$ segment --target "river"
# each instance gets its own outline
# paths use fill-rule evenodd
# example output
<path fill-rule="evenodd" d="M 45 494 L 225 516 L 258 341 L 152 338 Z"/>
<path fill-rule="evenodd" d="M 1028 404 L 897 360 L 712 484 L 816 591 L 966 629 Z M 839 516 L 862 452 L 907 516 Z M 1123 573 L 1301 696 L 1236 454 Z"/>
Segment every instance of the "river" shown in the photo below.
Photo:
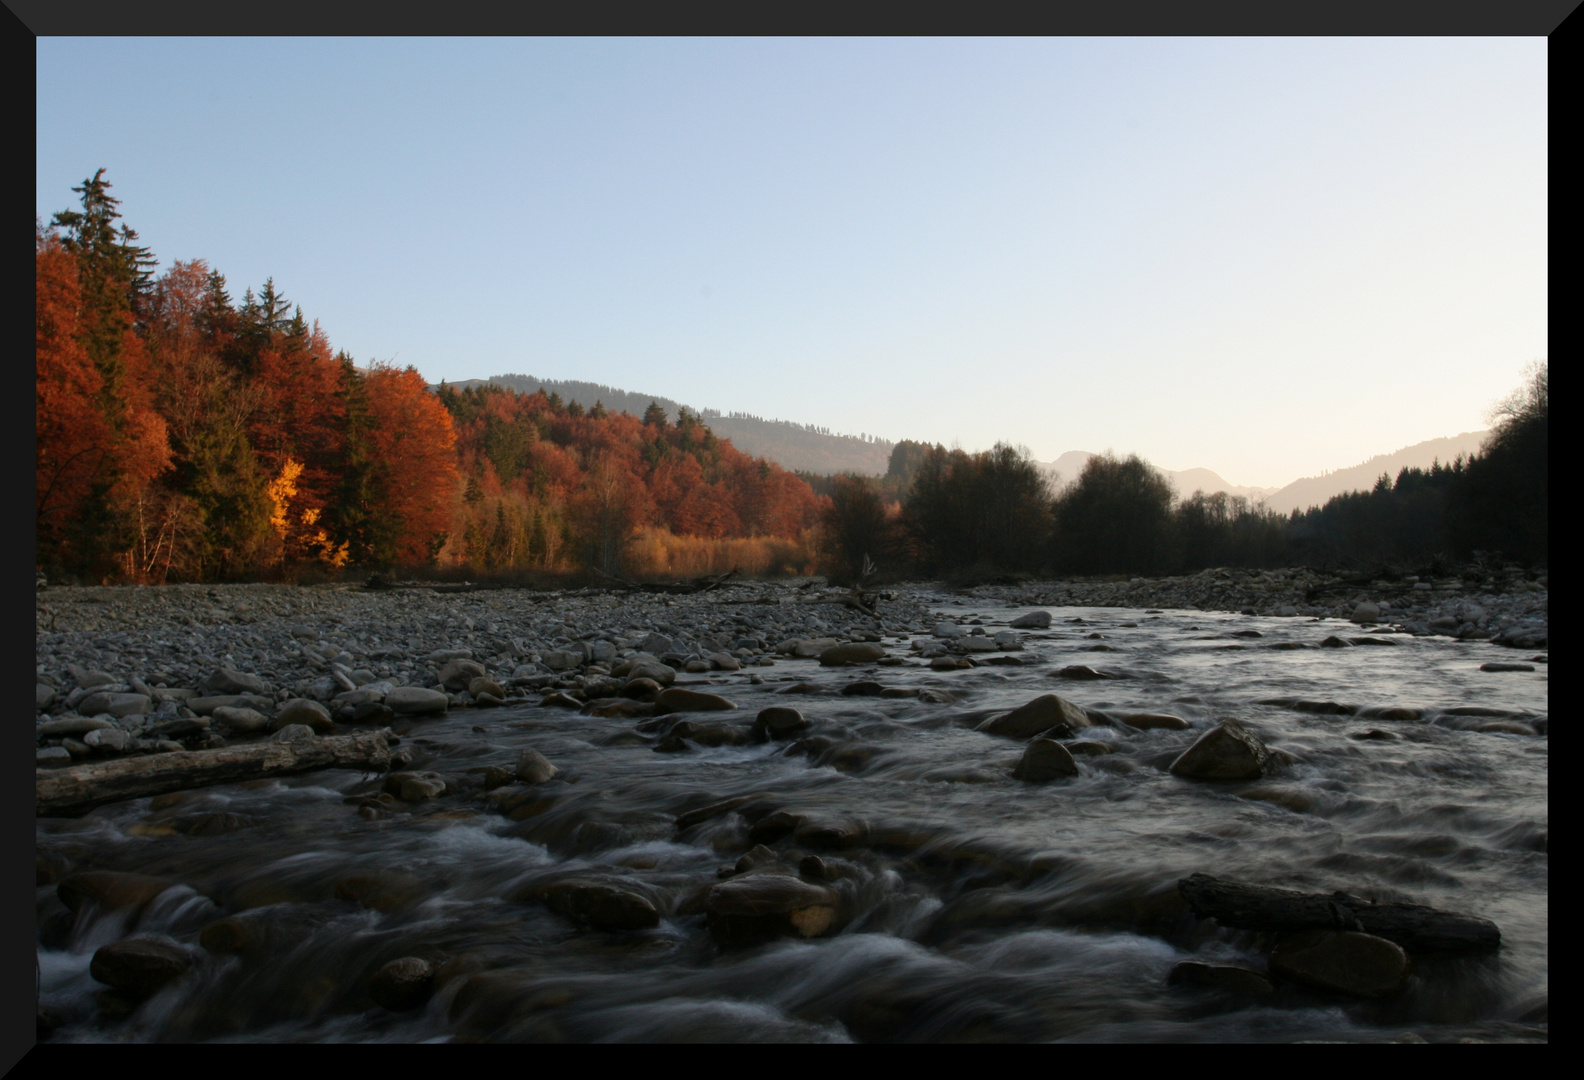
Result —
<path fill-rule="evenodd" d="M 418 768 L 445 776 L 453 794 L 385 812 L 347 802 L 379 792 L 380 779 L 336 771 L 114 804 L 75 819 L 38 820 L 41 1001 L 56 1019 L 53 1041 L 1367 1041 L 1546 1040 L 1548 671 L 1490 673 L 1482 661 L 1520 658 L 1486 643 L 1391 634 L 1395 647 L 1317 648 L 1329 634 L 1361 635 L 1338 621 L 1060 607 L 1010 663 L 942 673 L 918 664 L 834 670 L 800 659 L 738 673 L 677 679 L 728 696 L 741 710 L 706 717 L 745 728 L 763 707 L 794 706 L 811 723 L 800 739 L 659 751 L 655 724 L 532 706 L 463 711 L 394 725 Z M 1494 920 L 1503 938 L 1494 956 L 1416 959 L 1407 989 L 1379 1001 L 1350 1000 L 1278 982 L 1275 994 L 1247 997 L 1166 981 L 1175 963 L 1191 958 L 1263 969 L 1272 937 L 1193 919 L 1175 883 L 1195 871 L 1242 881 L 1421 903 Z M 812 853 L 840 901 L 835 923 L 818 935 L 731 946 L 710 931 L 697 898 L 762 839 L 791 874 Z M 976 721 L 1052 692 L 1095 710 L 1176 714 L 1191 731 L 1101 726 L 1079 732 L 1078 776 L 1035 785 L 1010 778 L 1023 743 L 973 730 Z M 1210 784 L 1172 776 L 1167 766 L 1205 730 L 1229 716 L 1296 761 L 1259 781 Z M 193 969 L 142 1004 L 119 1003 L 88 973 L 95 949 L 135 932 L 189 947 Z M 660 909 L 658 927 L 620 932 L 587 929 L 521 892 L 571 872 L 623 883 Z M 50 881 L 61 871 L 87 868 L 157 875 L 177 883 L 144 906 L 67 911 Z M 425 957 L 439 970 L 432 998 L 416 1009 L 390 1012 L 369 998 L 370 976 L 401 956 Z M 556 779 L 493 805 L 482 796 L 485 766 L 511 767 L 532 746 L 562 770 Z M 994 633 L 1030 609 L 932 596 L 941 616 Z M 215 951 L 198 944 L 204 929 L 225 917 L 250 927 L 254 947 Z M 856 680 L 946 691 L 950 702 L 840 694 Z M 778 810 L 824 826 L 778 836 L 762 824 Z M 679 829 L 677 815 L 739 795 L 740 806 Z M 1503 715 L 1539 727 L 1540 735 L 1471 730 Z M 1367 715 L 1301 711 L 1272 698 L 1341 703 Z M 1081 663 L 1123 678 L 1072 682 L 1056 672 Z M 1418 720 L 1370 718 L 1369 708 L 1420 709 Z M 886 638 L 888 653 L 907 657 L 910 641 Z"/>

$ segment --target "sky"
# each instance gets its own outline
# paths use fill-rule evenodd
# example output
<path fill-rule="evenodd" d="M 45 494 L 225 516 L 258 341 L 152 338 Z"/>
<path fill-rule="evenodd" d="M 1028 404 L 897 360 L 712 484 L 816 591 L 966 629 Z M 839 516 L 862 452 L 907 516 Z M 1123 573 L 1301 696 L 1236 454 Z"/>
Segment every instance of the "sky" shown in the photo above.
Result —
<path fill-rule="evenodd" d="M 1166 469 L 1211 468 L 1234 484 L 1274 487 L 1427 439 L 1478 429 L 1531 362 L 1547 357 L 1547 44 L 1544 38 L 691 40 L 38 38 L 36 211 L 42 220 L 77 203 L 72 189 L 103 166 L 125 219 L 162 263 L 202 258 L 226 276 L 234 297 L 268 279 L 356 360 L 412 365 L 435 383 L 510 373 L 593 381 L 710 408 L 977 450 L 1007 441 L 1048 462 L 1067 450 L 1133 452 Z"/>

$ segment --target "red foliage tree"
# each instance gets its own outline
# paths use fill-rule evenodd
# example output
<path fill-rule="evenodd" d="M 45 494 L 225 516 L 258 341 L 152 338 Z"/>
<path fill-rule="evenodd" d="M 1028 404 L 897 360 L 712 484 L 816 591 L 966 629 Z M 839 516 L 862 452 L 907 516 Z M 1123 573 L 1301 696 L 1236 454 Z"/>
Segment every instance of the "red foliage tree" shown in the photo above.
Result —
<path fill-rule="evenodd" d="M 392 561 L 409 565 L 427 563 L 434 558 L 450 533 L 460 485 L 455 438 L 450 414 L 435 395 L 430 393 L 421 375 L 412 367 L 402 370 L 376 362 L 364 378 L 369 412 L 374 422 L 370 430 L 379 464 L 377 504 L 392 527 L 384 555 Z"/>

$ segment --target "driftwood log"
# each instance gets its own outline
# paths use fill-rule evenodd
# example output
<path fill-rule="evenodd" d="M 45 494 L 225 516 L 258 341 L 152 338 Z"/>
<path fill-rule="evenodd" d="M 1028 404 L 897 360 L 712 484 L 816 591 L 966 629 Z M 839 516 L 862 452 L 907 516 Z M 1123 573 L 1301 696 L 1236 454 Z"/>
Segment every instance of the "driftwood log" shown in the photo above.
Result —
<path fill-rule="evenodd" d="M 1489 920 L 1408 903 L 1373 903 L 1342 892 L 1320 894 L 1226 881 L 1204 874 L 1195 874 L 1178 881 L 1179 891 L 1198 917 L 1213 917 L 1220 925 L 1240 929 L 1286 932 L 1314 929 L 1335 929 L 1359 931 L 1390 940 L 1412 953 L 1456 953 L 1494 950 L 1500 943 L 1500 930 Z"/>
<path fill-rule="evenodd" d="M 36 771 L 36 816 L 78 816 L 98 806 L 119 801 L 202 787 L 311 772 L 327 768 L 356 769 L 368 772 L 385 772 L 390 764 L 388 729 L 351 735 L 266 742 L 201 751 L 178 751 L 103 761 L 57 769 L 41 769 Z"/>

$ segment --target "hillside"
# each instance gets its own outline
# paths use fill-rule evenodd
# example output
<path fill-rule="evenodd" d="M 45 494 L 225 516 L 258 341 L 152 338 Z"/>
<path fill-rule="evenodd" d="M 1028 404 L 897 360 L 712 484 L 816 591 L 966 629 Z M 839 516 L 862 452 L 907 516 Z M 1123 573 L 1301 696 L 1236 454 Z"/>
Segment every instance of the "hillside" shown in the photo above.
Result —
<path fill-rule="evenodd" d="M 1383 473 L 1395 478 L 1403 468 L 1429 469 L 1433 462 L 1450 463 L 1459 455 L 1471 456 L 1479 452 L 1481 444 L 1489 432 L 1478 431 L 1430 440 L 1372 458 L 1358 465 L 1314 477 L 1301 478 L 1274 492 L 1264 501 L 1267 508 L 1283 514 L 1322 505 L 1330 498 L 1351 491 L 1369 491 Z"/>
<path fill-rule="evenodd" d="M 887 470 L 893 443 L 867 436 L 837 435 L 824 429 L 780 420 L 768 420 L 743 413 L 723 414 L 713 409 L 700 409 L 689 406 L 719 438 L 729 439 L 737 450 L 753 458 L 765 457 L 788 470 L 800 470 L 824 475 L 845 472 L 882 476 Z M 510 374 L 450 384 L 459 390 L 488 383 L 530 394 L 542 388 L 568 402 L 575 401 L 587 408 L 600 401 L 610 411 L 624 411 L 641 417 L 651 402 L 657 403 L 674 423 L 682 404 L 662 395 L 631 392 L 588 381 L 542 379 L 530 375 Z"/>

